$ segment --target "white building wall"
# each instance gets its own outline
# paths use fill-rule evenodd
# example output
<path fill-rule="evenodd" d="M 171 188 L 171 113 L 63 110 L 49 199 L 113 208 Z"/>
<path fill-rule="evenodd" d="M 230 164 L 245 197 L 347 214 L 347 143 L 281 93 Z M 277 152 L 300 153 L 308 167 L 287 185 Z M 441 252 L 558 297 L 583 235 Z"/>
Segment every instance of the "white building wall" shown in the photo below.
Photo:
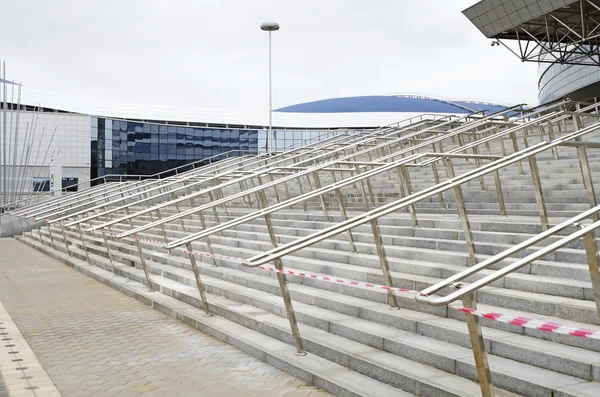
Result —
<path fill-rule="evenodd" d="M 79 183 L 89 179 L 90 175 L 91 150 L 90 145 L 90 116 L 74 114 L 29 112 L 25 111 L 18 112 L 12 111 L 6 113 L 8 133 L 6 139 L 7 159 L 6 174 L 7 190 L 14 186 L 12 164 L 16 163 L 14 181 L 22 181 L 17 190 L 32 191 L 33 177 L 47 177 L 49 160 L 52 154 L 60 156 L 63 167 L 63 178 L 79 178 Z M 15 137 L 17 137 L 16 157 L 14 151 Z M 28 164 L 26 162 L 28 150 L 30 151 Z M 19 167 L 24 163 L 29 167 Z M 17 117 L 19 127 L 17 132 Z M 0 173 L 0 179 L 4 175 Z"/>

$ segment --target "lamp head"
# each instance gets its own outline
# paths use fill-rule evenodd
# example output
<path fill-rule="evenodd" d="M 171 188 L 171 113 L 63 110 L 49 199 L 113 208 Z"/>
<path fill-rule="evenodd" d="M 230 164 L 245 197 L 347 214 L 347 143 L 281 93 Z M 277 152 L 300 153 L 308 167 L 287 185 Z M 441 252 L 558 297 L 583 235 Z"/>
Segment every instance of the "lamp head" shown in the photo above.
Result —
<path fill-rule="evenodd" d="M 280 27 L 278 23 L 272 22 L 265 22 L 260 25 L 261 30 L 270 32 L 279 30 Z"/>

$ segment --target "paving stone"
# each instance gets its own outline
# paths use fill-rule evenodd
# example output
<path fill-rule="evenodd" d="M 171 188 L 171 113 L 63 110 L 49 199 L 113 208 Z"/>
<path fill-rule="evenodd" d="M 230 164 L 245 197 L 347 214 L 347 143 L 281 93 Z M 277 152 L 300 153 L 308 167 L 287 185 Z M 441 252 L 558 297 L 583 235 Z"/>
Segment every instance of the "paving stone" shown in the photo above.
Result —
<path fill-rule="evenodd" d="M 314 391 L 324 396 L 328 394 L 227 344 L 190 327 L 72 269 L 14 240 L 0 239 L 0 299 L 52 380 L 64 397 L 85 396 L 153 396 L 160 389 L 163 396 L 190 396 L 202 386 L 203 395 L 252 396 L 284 396 L 284 391 L 275 391 L 278 384 L 285 383 L 285 392 L 298 391 L 305 395 Z M 0 397 L 8 397 L 8 393 L 0 385 Z"/>

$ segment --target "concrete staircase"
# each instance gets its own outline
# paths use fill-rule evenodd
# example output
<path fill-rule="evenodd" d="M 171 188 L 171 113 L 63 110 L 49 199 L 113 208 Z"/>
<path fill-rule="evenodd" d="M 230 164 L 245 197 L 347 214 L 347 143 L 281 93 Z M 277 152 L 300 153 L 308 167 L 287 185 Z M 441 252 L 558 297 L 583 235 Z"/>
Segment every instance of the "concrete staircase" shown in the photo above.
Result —
<path fill-rule="evenodd" d="M 169 242 L 204 229 L 196 215 L 139 233 L 137 241 L 132 238 L 117 239 L 113 235 L 156 220 L 156 214 L 148 213 L 109 227 L 107 241 L 100 232 L 79 234 L 78 229 L 64 229 L 54 224 L 17 237 L 22 241 L 160 309 L 339 396 L 481 396 L 464 313 L 445 307 L 426 306 L 415 302 L 413 293 L 396 293 L 400 310 L 390 310 L 384 289 L 328 282 L 321 277 L 340 278 L 375 284 L 384 284 L 373 236 L 368 224 L 352 230 L 358 253 L 352 253 L 345 233 L 312 245 L 283 258 L 284 267 L 320 277 L 286 276 L 307 357 L 294 356 L 294 342 L 276 275 L 268 270 L 244 267 L 240 261 L 273 248 L 263 217 L 210 236 L 215 258 L 197 254 L 198 265 L 207 293 L 211 318 L 202 317 L 202 303 L 186 250 L 164 250 L 165 233 Z M 600 396 L 600 341 L 546 332 L 482 319 L 483 333 L 497 396 L 584 397 Z M 600 330 L 600 324 L 582 241 L 577 241 L 478 291 L 479 310 L 540 319 L 579 328 Z M 395 287 L 419 291 L 471 266 L 453 194 L 447 190 L 441 204 L 439 194 L 416 204 L 418 227 L 413 227 L 409 213 L 400 212 L 378 219 Z M 500 216 L 493 176 L 475 180 L 462 186 L 479 262 L 543 231 L 527 162 L 506 167 L 500 174 L 507 216 Z M 552 225 L 591 207 L 583 184 L 575 147 L 561 147 L 556 151 L 547 151 L 537 156 L 545 203 Z M 278 244 L 289 243 L 342 220 L 333 193 L 325 195 L 326 214 L 317 198 L 271 214 Z M 204 213 L 207 228 L 256 210 L 256 197 L 248 197 Z M 403 196 L 395 173 L 382 173 L 370 179 L 375 199 L 369 206 L 379 206 Z M 351 218 L 366 211 L 359 187 L 352 185 L 340 189 Z M 409 167 L 414 192 L 436 184 L 432 167 Z M 301 194 L 300 185 L 292 183 L 266 190 L 269 205 Z M 126 215 L 123 209 L 82 224 L 83 230 Z M 600 151 L 587 150 L 594 181 L 600 178 Z M 136 241 L 141 245 L 155 292 L 148 292 Z M 495 155 L 514 144 L 508 137 L 490 142 L 489 152 Z M 473 169 L 475 160 L 453 159 L 456 176 Z M 539 249 L 535 245 L 493 267 L 497 269 Z M 550 139 L 546 132 L 528 132 L 528 145 Z M 181 203 L 178 209 L 169 205 L 161 210 L 162 218 L 190 209 Z M 224 197 L 240 192 L 239 186 L 229 186 L 218 193 Z M 203 253 L 209 251 L 205 241 L 191 243 L 194 250 Z M 319 178 L 322 186 L 335 182 L 333 175 L 325 173 Z M 599 132 L 587 135 L 584 140 L 598 142 Z M 438 164 L 439 179 L 448 179 L 444 168 Z M 459 141 L 444 144 L 447 151 L 459 146 Z M 488 269 L 468 280 L 472 281 L 491 273 Z M 131 206 L 128 211 L 133 214 L 146 206 Z M 198 197 L 197 204 L 210 202 L 209 197 Z M 559 235 L 546 240 L 541 246 L 559 240 Z M 598 121 L 588 118 L 585 126 Z M 356 160 L 370 161 L 366 155 Z M 91 261 L 88 265 L 84 245 Z"/>

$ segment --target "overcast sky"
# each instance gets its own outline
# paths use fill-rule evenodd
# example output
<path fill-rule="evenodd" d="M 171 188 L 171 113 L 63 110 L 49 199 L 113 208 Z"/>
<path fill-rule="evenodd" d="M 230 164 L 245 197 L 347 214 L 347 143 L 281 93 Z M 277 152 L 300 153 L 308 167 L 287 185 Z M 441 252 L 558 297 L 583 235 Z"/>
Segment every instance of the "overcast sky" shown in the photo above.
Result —
<path fill-rule="evenodd" d="M 451 97 L 482 98 L 513 103 L 537 104 L 537 64 L 522 63 L 505 49 L 493 46 L 460 12 L 477 0 L 116 0 L 0 0 L 0 59 L 7 61 L 8 76 L 30 88 L 104 101 L 260 111 L 268 106 L 268 34 L 259 28 L 261 22 L 273 20 L 281 24 L 281 30 L 273 34 L 273 76 L 274 108 L 309 101 L 334 97 L 392 93 L 419 92 Z"/>

